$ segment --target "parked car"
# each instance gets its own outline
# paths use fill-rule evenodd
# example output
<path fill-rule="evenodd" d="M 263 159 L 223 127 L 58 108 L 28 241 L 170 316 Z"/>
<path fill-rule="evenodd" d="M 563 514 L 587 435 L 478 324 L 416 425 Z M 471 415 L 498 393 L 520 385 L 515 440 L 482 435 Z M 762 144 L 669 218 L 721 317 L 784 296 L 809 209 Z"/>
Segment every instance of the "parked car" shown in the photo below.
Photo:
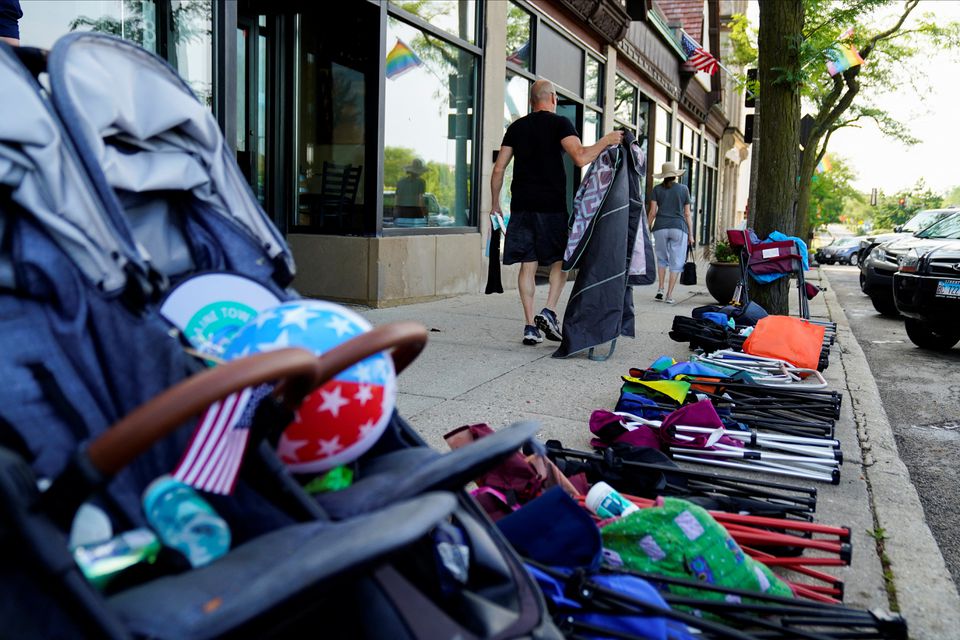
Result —
<path fill-rule="evenodd" d="M 430 192 L 423 193 L 423 197 L 427 215 L 425 218 L 418 218 L 394 217 L 396 194 L 395 190 L 384 190 L 383 195 L 384 216 L 386 221 L 392 221 L 397 226 L 413 227 L 418 226 L 451 226 L 455 221 L 449 212 L 449 208 L 440 205 L 436 195 Z"/>
<path fill-rule="evenodd" d="M 859 265 L 859 259 L 858 253 L 861 241 L 864 237 L 844 237 L 836 239 L 827 245 L 816 250 L 815 256 L 818 263 L 823 264 L 832 264 L 837 263 L 842 264 Z"/>
<path fill-rule="evenodd" d="M 917 238 L 929 240 L 930 244 L 914 246 L 898 257 L 898 270 L 893 277 L 893 291 L 896 307 L 905 317 L 905 329 L 911 341 L 921 348 L 936 350 L 948 350 L 960 341 L 960 324 L 957 320 L 960 309 L 960 215 L 948 218 L 917 234 Z"/>
<path fill-rule="evenodd" d="M 952 206 L 948 208 L 924 210 L 919 211 L 905 223 L 894 228 L 894 232 L 884 234 L 868 235 L 861 240 L 858 256 L 862 271 L 869 253 L 878 245 L 898 238 L 910 236 L 919 231 L 958 211 L 956 207 Z M 861 288 L 863 288 L 863 280 L 861 276 Z"/>
<path fill-rule="evenodd" d="M 893 297 L 892 279 L 898 268 L 898 259 L 912 249 L 928 246 L 933 241 L 941 222 L 948 220 L 960 219 L 960 210 L 952 209 L 950 210 L 932 210 L 937 212 L 946 211 L 947 213 L 931 226 L 926 226 L 915 234 L 896 234 L 894 238 L 876 246 L 871 250 L 862 264 L 860 277 L 861 289 L 869 296 L 874 307 L 880 314 L 897 317 L 898 313 Z"/>

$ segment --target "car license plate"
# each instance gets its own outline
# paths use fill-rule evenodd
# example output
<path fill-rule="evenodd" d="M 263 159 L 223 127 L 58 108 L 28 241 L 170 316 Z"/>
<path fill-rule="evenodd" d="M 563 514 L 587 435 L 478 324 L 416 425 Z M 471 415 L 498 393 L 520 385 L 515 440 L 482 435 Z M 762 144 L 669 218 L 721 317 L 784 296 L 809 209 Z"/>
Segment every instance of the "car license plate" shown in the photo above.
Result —
<path fill-rule="evenodd" d="M 936 297 L 951 298 L 960 298 L 960 281 L 954 280 L 939 280 L 936 291 Z"/>

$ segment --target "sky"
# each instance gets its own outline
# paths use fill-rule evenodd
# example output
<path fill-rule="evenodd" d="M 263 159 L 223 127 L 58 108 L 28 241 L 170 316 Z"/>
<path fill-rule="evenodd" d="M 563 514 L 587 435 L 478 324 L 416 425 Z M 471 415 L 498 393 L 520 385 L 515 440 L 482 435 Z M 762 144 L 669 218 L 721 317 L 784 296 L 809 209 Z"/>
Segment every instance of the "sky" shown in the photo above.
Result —
<path fill-rule="evenodd" d="M 884 94 L 875 96 L 874 104 L 886 110 L 898 120 L 908 124 L 912 134 L 920 143 L 909 147 L 883 136 L 871 121 L 861 127 L 839 129 L 830 140 L 829 153 L 843 158 L 856 172 L 855 187 L 864 192 L 877 188 L 888 194 L 914 186 L 921 176 L 933 191 L 945 192 L 960 184 L 960 164 L 956 161 L 960 153 L 960 84 L 957 80 L 960 69 L 960 49 L 952 52 L 934 50 L 916 60 L 916 71 L 922 84 L 928 85 L 929 93 L 919 95 L 909 85 L 893 88 Z M 932 12 L 939 21 L 960 21 L 960 0 L 922 0 L 912 16 Z M 757 3 L 752 1 L 748 15 L 756 25 Z M 891 16 L 875 23 L 882 26 L 891 23 Z M 897 1 L 894 8 L 899 9 L 901 4 Z"/>

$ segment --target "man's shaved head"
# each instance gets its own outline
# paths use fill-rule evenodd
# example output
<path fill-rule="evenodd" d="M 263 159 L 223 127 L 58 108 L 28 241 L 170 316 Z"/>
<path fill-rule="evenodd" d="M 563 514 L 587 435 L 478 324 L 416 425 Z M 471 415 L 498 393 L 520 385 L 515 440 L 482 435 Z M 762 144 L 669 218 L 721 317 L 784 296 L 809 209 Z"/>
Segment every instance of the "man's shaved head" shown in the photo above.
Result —
<path fill-rule="evenodd" d="M 530 90 L 531 104 L 534 108 L 540 105 L 548 102 L 551 96 L 556 95 L 556 89 L 551 81 L 545 79 L 541 79 L 534 82 Z"/>

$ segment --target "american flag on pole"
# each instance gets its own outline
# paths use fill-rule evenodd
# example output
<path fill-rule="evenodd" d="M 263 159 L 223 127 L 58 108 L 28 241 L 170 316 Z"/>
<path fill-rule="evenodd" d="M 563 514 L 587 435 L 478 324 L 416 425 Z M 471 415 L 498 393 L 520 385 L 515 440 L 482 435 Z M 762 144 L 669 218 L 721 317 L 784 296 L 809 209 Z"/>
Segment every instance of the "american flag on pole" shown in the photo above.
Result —
<path fill-rule="evenodd" d="M 704 49 L 685 32 L 681 31 L 681 44 L 684 51 L 687 56 L 687 60 L 693 67 L 699 71 L 703 71 L 712 76 L 719 67 L 719 63 L 717 59 Z"/>
<path fill-rule="evenodd" d="M 173 474 L 174 478 L 199 490 L 225 495 L 233 492 L 249 436 L 249 428 L 259 402 L 272 391 L 271 385 L 261 385 L 255 388 L 247 388 L 211 405 L 199 420 L 198 426 L 188 447 Z"/>

